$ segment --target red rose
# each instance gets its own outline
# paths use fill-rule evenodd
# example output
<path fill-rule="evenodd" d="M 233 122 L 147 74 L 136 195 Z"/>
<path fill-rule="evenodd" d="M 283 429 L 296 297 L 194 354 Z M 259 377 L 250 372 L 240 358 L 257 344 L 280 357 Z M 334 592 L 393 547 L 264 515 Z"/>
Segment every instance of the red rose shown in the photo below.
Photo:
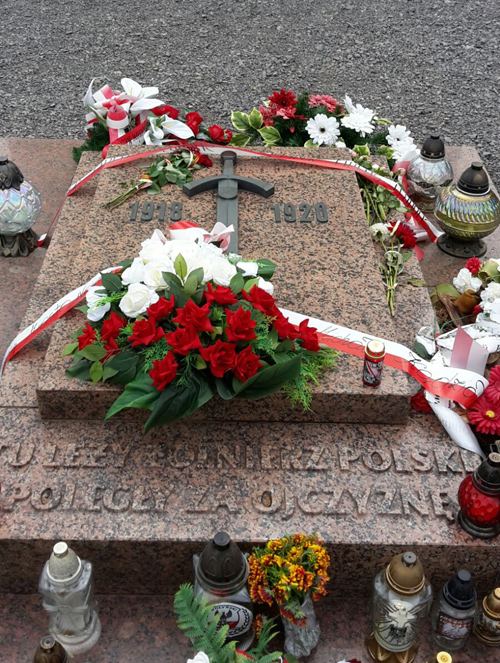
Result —
<path fill-rule="evenodd" d="M 175 108 L 167 104 L 165 104 L 152 109 L 153 114 L 158 117 L 164 115 L 168 115 L 172 119 L 177 119 L 179 115 L 179 111 Z"/>
<path fill-rule="evenodd" d="M 177 373 L 178 364 L 175 360 L 174 354 L 170 351 L 169 351 L 164 359 L 153 361 L 153 368 L 149 373 L 149 374 L 153 381 L 153 385 L 160 391 L 164 390 L 167 384 L 171 383 Z"/>
<path fill-rule="evenodd" d="M 261 365 L 260 359 L 252 350 L 251 346 L 248 346 L 236 356 L 234 367 L 234 372 L 237 378 L 242 382 L 244 382 L 257 373 L 257 372 Z"/>
<path fill-rule="evenodd" d="M 103 341 L 107 341 L 112 338 L 115 339 L 119 334 L 122 328 L 126 326 L 127 324 L 126 320 L 118 315 L 117 313 L 111 311 L 109 319 L 105 320 L 102 326 L 101 333 L 101 338 Z"/>
<path fill-rule="evenodd" d="M 107 351 L 105 356 L 100 360 L 103 364 L 109 358 L 119 353 L 120 349 L 116 343 L 115 338 L 110 338 L 108 342 L 104 345 L 104 349 Z"/>
<path fill-rule="evenodd" d="M 190 350 L 198 349 L 201 348 L 201 342 L 193 326 L 185 328 L 180 327 L 175 331 L 166 334 L 167 343 L 173 348 L 176 353 L 184 356 L 188 355 Z"/>
<path fill-rule="evenodd" d="M 87 346 L 92 344 L 96 339 L 96 333 L 92 326 L 87 322 L 83 330 L 81 335 L 77 338 L 79 351 Z"/>
<path fill-rule="evenodd" d="M 254 285 L 248 294 L 244 289 L 242 292 L 243 299 L 251 302 L 254 307 L 270 317 L 274 318 L 278 317 L 280 313 L 275 303 L 275 299 L 264 290 L 255 285 Z"/>
<path fill-rule="evenodd" d="M 164 297 L 160 297 L 158 301 L 150 306 L 147 310 L 148 317 L 153 318 L 158 321 L 165 319 L 175 306 L 174 296 L 172 295 L 169 300 L 165 299 Z"/>
<path fill-rule="evenodd" d="M 319 351 L 319 345 L 317 333 L 316 328 L 308 327 L 308 320 L 306 319 L 300 323 L 299 328 L 299 338 L 302 342 L 302 346 L 307 350 L 315 352 Z"/>
<path fill-rule="evenodd" d="M 208 303 L 201 307 L 197 306 L 190 298 L 183 309 L 177 309 L 177 316 L 172 320 L 175 322 L 186 327 L 192 326 L 197 332 L 209 332 L 213 331 L 213 328 L 209 318 L 210 312 L 210 308 Z"/>
<path fill-rule="evenodd" d="M 212 304 L 214 302 L 220 305 L 228 305 L 235 304 L 238 300 L 237 296 L 235 295 L 229 287 L 219 286 L 218 285 L 215 289 L 211 283 L 207 283 L 207 288 L 204 294 L 206 300 L 208 304 Z"/>
<path fill-rule="evenodd" d="M 416 411 L 424 412 L 429 413 L 433 411 L 431 407 L 427 401 L 425 397 L 424 391 L 420 390 L 410 398 L 410 403 L 412 408 Z"/>
<path fill-rule="evenodd" d="M 274 327 L 278 333 L 279 339 L 281 340 L 288 339 L 292 341 L 299 337 L 299 333 L 294 325 L 290 323 L 288 319 L 280 313 L 273 323 Z"/>
<path fill-rule="evenodd" d="M 207 156 L 209 155 L 202 154 L 198 154 L 200 155 L 197 155 L 196 163 L 200 165 L 201 166 L 210 167 L 214 166 L 212 160 Z"/>
<path fill-rule="evenodd" d="M 246 310 L 241 306 L 234 312 L 228 309 L 225 310 L 227 325 L 225 330 L 227 335 L 228 341 L 232 342 L 243 341 L 248 341 L 257 338 L 257 336 L 253 330 L 258 323 L 251 318 L 251 310 Z"/>
<path fill-rule="evenodd" d="M 219 338 L 216 343 L 200 350 L 200 353 L 203 359 L 210 364 L 210 369 L 213 375 L 216 377 L 222 378 L 225 372 L 233 368 L 235 360 L 235 345 L 230 343 L 222 342 Z"/>
<path fill-rule="evenodd" d="M 198 133 L 200 124 L 204 121 L 200 114 L 196 112 L 188 112 L 185 117 L 185 122 L 187 125 L 193 132 L 196 136 Z"/>
<path fill-rule="evenodd" d="M 208 132 L 210 137 L 215 143 L 219 143 L 226 144 L 231 140 L 232 136 L 232 132 L 228 130 L 224 131 L 220 125 L 215 125 L 215 124 L 208 128 Z"/>
<path fill-rule="evenodd" d="M 165 335 L 164 330 L 160 327 L 156 327 L 156 321 L 154 317 L 150 317 L 149 319 L 143 319 L 135 321 L 133 328 L 133 332 L 129 339 L 132 343 L 132 347 L 143 345 L 147 346 L 157 341 Z"/>

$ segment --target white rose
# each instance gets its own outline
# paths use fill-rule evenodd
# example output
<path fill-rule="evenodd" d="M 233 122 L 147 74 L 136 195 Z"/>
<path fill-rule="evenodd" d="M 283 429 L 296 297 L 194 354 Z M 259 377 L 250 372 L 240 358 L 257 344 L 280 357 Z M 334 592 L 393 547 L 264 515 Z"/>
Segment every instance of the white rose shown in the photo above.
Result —
<path fill-rule="evenodd" d="M 480 296 L 483 303 L 493 303 L 495 300 L 500 299 L 500 284 L 493 282 L 488 284 L 486 288 L 482 291 Z"/>
<path fill-rule="evenodd" d="M 119 304 L 119 308 L 127 317 L 134 318 L 145 312 L 150 305 L 155 303 L 160 299 L 157 293 L 144 284 L 137 283 L 129 286 L 127 294 L 122 298 Z"/>
<path fill-rule="evenodd" d="M 212 263 L 212 269 L 213 279 L 217 285 L 228 287 L 232 278 L 237 272 L 237 267 L 224 258 L 215 258 Z"/>
<path fill-rule="evenodd" d="M 208 657 L 204 652 L 200 651 L 196 655 L 193 659 L 188 659 L 187 663 L 210 663 L 210 661 Z"/>
<path fill-rule="evenodd" d="M 453 280 L 453 284 L 458 291 L 462 294 L 467 290 L 472 290 L 476 292 L 481 288 L 482 284 L 481 279 L 474 277 L 470 271 L 466 268 L 462 268 Z"/>
<path fill-rule="evenodd" d="M 190 273 L 196 269 L 201 268 L 203 269 L 204 277 L 203 275 L 202 283 L 205 284 L 214 279 L 212 271 L 213 259 L 212 257 L 204 257 L 202 256 L 195 260 L 191 266 L 190 272 L 188 274 L 188 278 Z"/>
<path fill-rule="evenodd" d="M 144 269 L 145 271 L 143 260 L 140 258 L 135 258 L 132 263 L 131 266 L 124 270 L 121 277 L 123 283 L 127 285 L 142 282 L 144 278 Z"/>
<path fill-rule="evenodd" d="M 106 296 L 106 291 L 100 286 L 93 286 L 88 290 L 86 297 L 86 302 L 88 307 L 87 318 L 94 322 L 101 320 L 105 314 L 111 309 L 111 303 L 104 303 L 99 306 L 99 302 Z"/>
<path fill-rule="evenodd" d="M 258 265 L 256 262 L 246 261 L 239 261 L 236 266 L 243 271 L 243 276 L 257 276 L 258 270 Z"/>
<path fill-rule="evenodd" d="M 171 261 L 167 259 L 162 259 L 164 260 L 150 261 L 144 268 L 144 276 L 143 281 L 148 287 L 156 289 L 163 288 L 167 285 L 163 277 L 163 272 L 175 273 L 174 267 Z"/>
<path fill-rule="evenodd" d="M 257 286 L 268 293 L 268 294 L 272 296 L 274 291 L 274 287 L 272 283 L 269 281 L 267 281 L 261 277 L 260 276 L 258 281 Z"/>
<path fill-rule="evenodd" d="M 142 243 L 142 248 L 139 254 L 140 257 L 146 265 L 150 261 L 156 260 L 160 260 L 165 257 L 168 253 L 168 248 L 169 241 L 165 244 L 160 241 L 161 240 L 151 238 L 147 240 Z"/>

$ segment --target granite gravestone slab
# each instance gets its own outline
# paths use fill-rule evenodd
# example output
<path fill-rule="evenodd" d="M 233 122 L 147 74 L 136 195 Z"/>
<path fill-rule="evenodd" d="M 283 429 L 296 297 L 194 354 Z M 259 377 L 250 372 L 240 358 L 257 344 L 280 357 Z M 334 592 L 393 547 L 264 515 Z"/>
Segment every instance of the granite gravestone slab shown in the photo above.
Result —
<path fill-rule="evenodd" d="M 432 310 L 425 293 L 415 295 L 413 305 L 399 312 L 397 320 L 391 318 L 385 300 L 385 291 L 377 266 L 379 257 L 369 235 L 355 175 L 347 172 L 330 171 L 299 164 L 238 157 L 237 175 L 270 183 L 276 192 L 269 199 L 248 191 L 238 191 L 239 251 L 245 258 L 267 257 L 276 263 L 275 294 L 283 307 L 387 338 L 409 343 L 414 333 L 416 314 L 422 324 L 432 320 Z M 159 195 L 152 197 L 143 192 L 130 204 L 111 211 L 101 206 L 120 192 L 120 182 L 139 177 L 143 165 L 139 163 L 107 170 L 101 174 L 88 224 L 83 230 L 78 261 L 59 266 L 63 279 L 65 270 L 75 271 L 83 282 L 100 270 L 137 254 L 141 243 L 157 227 L 165 231 L 169 222 L 189 219 L 210 230 L 216 220 L 219 197 L 216 189 L 189 198 L 176 186 L 166 186 Z M 414 387 L 403 373 L 386 368 L 382 386 L 375 390 L 361 384 L 361 360 L 342 354 L 337 370 L 324 375 L 315 393 L 312 412 L 292 411 L 285 397 L 280 393 L 259 401 L 233 403 L 214 399 L 194 416 L 200 419 L 331 421 L 403 422 L 409 413 L 408 397 Z M 83 321 L 81 313 L 67 316 L 56 325 L 37 388 L 40 412 L 44 418 L 102 418 L 119 393 L 119 387 L 68 381 L 64 372 L 69 362 L 60 354 L 70 335 Z M 222 172 L 219 159 L 214 159 L 214 167 L 196 173 L 197 184 Z M 316 157 L 316 151 L 298 148 L 275 151 L 298 156 Z M 317 151 L 320 157 L 346 157 L 345 152 L 332 149 Z M 143 411 L 127 411 L 120 417 L 144 419 Z M 125 148 L 113 148 L 112 154 L 123 153 Z"/>

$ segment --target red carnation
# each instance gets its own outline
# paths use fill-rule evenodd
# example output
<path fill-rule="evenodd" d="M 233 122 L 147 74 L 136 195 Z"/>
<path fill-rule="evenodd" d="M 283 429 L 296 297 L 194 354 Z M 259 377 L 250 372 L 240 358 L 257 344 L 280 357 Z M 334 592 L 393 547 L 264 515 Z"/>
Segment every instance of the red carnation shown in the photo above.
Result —
<path fill-rule="evenodd" d="M 473 258 L 468 259 L 465 266 L 473 275 L 477 274 L 480 270 L 483 262 L 476 257 L 471 257 Z"/>
<path fill-rule="evenodd" d="M 166 334 L 166 338 L 167 342 L 174 350 L 178 354 L 186 356 L 192 350 L 201 348 L 201 342 L 198 335 L 194 327 L 190 326 L 186 328 L 180 327 L 175 331 Z"/>
<path fill-rule="evenodd" d="M 263 119 L 263 126 L 273 126 L 274 122 L 273 118 L 275 117 L 275 113 L 273 109 L 262 105 L 258 107 Z"/>
<path fill-rule="evenodd" d="M 150 306 L 147 310 L 148 317 L 153 318 L 158 321 L 165 319 L 174 308 L 175 306 L 174 296 L 172 295 L 168 301 L 165 297 L 160 297 L 158 301 Z"/>
<path fill-rule="evenodd" d="M 224 342 L 219 339 L 216 343 L 200 350 L 200 353 L 203 359 L 210 364 L 210 370 L 215 377 L 222 378 L 225 372 L 233 368 L 235 361 L 235 345 L 233 344 Z"/>
<path fill-rule="evenodd" d="M 187 125 L 193 132 L 195 136 L 198 134 L 200 125 L 203 121 L 203 119 L 199 113 L 195 112 L 188 112 L 185 117 L 185 121 Z"/>
<path fill-rule="evenodd" d="M 315 352 L 319 351 L 319 345 L 317 332 L 316 328 L 308 327 L 308 319 L 305 319 L 300 323 L 299 328 L 299 338 L 302 342 L 302 346 L 307 350 Z"/>
<path fill-rule="evenodd" d="M 251 318 L 251 311 L 240 306 L 234 312 L 228 309 L 225 310 L 227 324 L 226 331 L 228 342 L 248 341 L 257 338 L 257 336 L 253 330 L 258 323 Z"/>
<path fill-rule="evenodd" d="M 213 331 L 213 328 L 209 318 L 210 312 L 210 308 L 208 303 L 201 307 L 197 306 L 190 298 L 183 309 L 177 309 L 177 316 L 172 320 L 186 327 L 192 326 L 197 332 L 209 332 Z"/>
<path fill-rule="evenodd" d="M 167 115 L 173 120 L 177 119 L 179 115 L 179 111 L 175 108 L 167 104 L 165 104 L 152 109 L 152 113 L 156 116 L 159 117 L 163 115 Z"/>
<path fill-rule="evenodd" d="M 171 383 L 177 373 L 178 364 L 175 360 L 174 354 L 170 351 L 169 351 L 164 359 L 153 361 L 153 369 L 148 372 L 153 381 L 153 385 L 160 391 L 164 390 L 167 384 Z"/>
<path fill-rule="evenodd" d="M 483 311 L 482 306 L 480 305 L 476 305 L 473 310 L 471 314 L 472 316 L 476 316 Z"/>
<path fill-rule="evenodd" d="M 115 339 L 119 334 L 122 328 L 126 326 L 127 324 L 126 320 L 114 312 L 111 312 L 109 319 L 105 320 L 103 323 L 101 331 L 101 338 L 103 341 L 107 341 L 112 338 Z"/>
<path fill-rule="evenodd" d="M 231 140 L 232 136 L 232 132 L 228 130 L 224 131 L 220 125 L 215 124 L 208 128 L 208 132 L 211 139 L 216 143 L 227 144 Z"/>
<path fill-rule="evenodd" d="M 257 373 L 257 372 L 261 365 L 260 359 L 252 350 L 251 346 L 247 346 L 243 351 L 236 355 L 234 366 L 234 373 L 241 382 L 244 382 Z"/>
<path fill-rule="evenodd" d="M 273 324 L 278 334 L 280 340 L 288 339 L 294 341 L 299 335 L 299 333 L 294 325 L 290 323 L 288 319 L 280 313 L 279 313 L 278 317 L 274 320 Z"/>
<path fill-rule="evenodd" d="M 106 351 L 106 355 L 100 360 L 102 364 L 109 358 L 119 353 L 120 349 L 116 343 L 116 341 L 114 338 L 110 338 L 106 344 L 103 346 Z"/>
<path fill-rule="evenodd" d="M 279 92 L 273 91 L 272 95 L 269 97 L 269 101 L 272 106 L 283 109 L 287 109 L 295 108 L 297 104 L 297 98 L 295 94 L 291 90 L 287 92 L 283 87 Z"/>
<path fill-rule="evenodd" d="M 254 285 L 248 294 L 244 289 L 242 292 L 243 299 L 250 302 L 256 308 L 268 316 L 274 318 L 278 317 L 280 313 L 276 305 L 275 300 L 269 293 L 255 285 Z"/>
<path fill-rule="evenodd" d="M 156 321 L 154 317 L 150 317 L 149 319 L 142 319 L 138 320 L 134 323 L 132 335 L 128 338 L 132 343 L 132 347 L 143 345 L 147 346 L 157 341 L 165 335 L 164 329 L 156 326 Z"/>
<path fill-rule="evenodd" d="M 500 403 L 494 403 L 483 394 L 476 400 L 474 404 L 469 410 L 467 414 L 470 423 L 475 426 L 480 433 L 500 435 Z"/>
<path fill-rule="evenodd" d="M 218 285 L 215 289 L 212 284 L 208 282 L 206 290 L 204 294 L 206 300 L 208 304 L 212 304 L 214 302 L 220 305 L 226 306 L 228 305 L 235 304 L 238 300 L 237 296 L 233 292 L 229 287 L 219 286 Z"/>
<path fill-rule="evenodd" d="M 395 229 L 394 233 L 397 238 L 403 243 L 404 248 L 414 248 L 416 245 L 416 236 L 412 229 L 404 222 L 390 222 L 388 225 L 391 232 Z"/>
<path fill-rule="evenodd" d="M 410 403 L 412 408 L 416 411 L 428 413 L 432 412 L 432 409 L 425 397 L 424 391 L 420 390 L 410 398 Z"/>
<path fill-rule="evenodd" d="M 79 351 L 87 346 L 92 344 L 96 339 L 96 333 L 93 327 L 87 322 L 83 330 L 81 335 L 77 338 Z"/>

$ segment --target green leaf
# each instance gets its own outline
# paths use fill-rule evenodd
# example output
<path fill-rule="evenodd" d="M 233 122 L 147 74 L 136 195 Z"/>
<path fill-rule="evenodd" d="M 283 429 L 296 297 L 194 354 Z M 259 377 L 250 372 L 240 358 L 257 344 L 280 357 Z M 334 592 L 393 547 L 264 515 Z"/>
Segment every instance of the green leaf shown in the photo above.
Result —
<path fill-rule="evenodd" d="M 107 412 L 105 419 L 108 419 L 116 414 L 125 408 L 147 409 L 152 410 L 156 401 L 160 396 L 161 393 L 152 385 L 152 380 L 149 373 L 140 372 L 133 381 L 128 383 L 122 393 L 112 405 Z"/>
<path fill-rule="evenodd" d="M 214 394 L 214 390 L 209 383 L 201 374 L 197 375 L 193 375 L 187 385 L 177 385 L 171 384 L 166 387 L 156 402 L 152 412 L 147 421 L 144 428 L 144 433 L 148 432 L 151 428 L 163 425 L 166 423 L 188 416 L 212 398 Z"/>
<path fill-rule="evenodd" d="M 135 367 L 139 361 L 139 357 L 134 351 L 130 349 L 123 350 L 116 355 L 112 357 L 107 361 L 107 365 L 111 368 L 115 369 L 116 371 L 121 372 L 128 370 L 131 366 Z"/>
<path fill-rule="evenodd" d="M 310 139 L 305 142 L 304 147 L 309 148 L 315 148 L 319 147 L 319 145 L 315 143 L 312 139 Z"/>
<path fill-rule="evenodd" d="M 163 279 L 167 285 L 171 286 L 174 285 L 179 286 L 177 287 L 182 288 L 182 283 L 178 277 L 174 274 L 170 272 L 163 272 L 162 275 Z"/>
<path fill-rule="evenodd" d="M 103 374 L 103 367 L 100 361 L 93 362 L 90 368 L 90 378 L 92 379 L 93 383 L 96 383 L 102 378 Z"/>
<path fill-rule="evenodd" d="M 275 127 L 267 126 L 258 130 L 260 135 L 264 141 L 267 146 L 272 146 L 280 144 L 282 140 L 280 133 Z"/>
<path fill-rule="evenodd" d="M 234 134 L 231 139 L 229 143 L 229 146 L 233 146 L 242 147 L 246 146 L 250 142 L 251 138 L 249 135 L 243 134 L 239 133 L 241 134 Z"/>
<path fill-rule="evenodd" d="M 67 356 L 73 354 L 73 353 L 78 347 L 78 342 L 68 344 L 63 350 L 62 353 L 63 356 Z"/>
<path fill-rule="evenodd" d="M 458 297 L 461 295 L 458 291 L 453 285 L 448 283 L 444 283 L 437 286 L 434 292 L 436 293 L 448 295 L 452 297 Z M 432 292 L 431 297 L 433 293 Z"/>
<path fill-rule="evenodd" d="M 258 275 L 263 278 L 267 280 L 271 279 L 274 273 L 276 268 L 276 264 L 271 261 L 267 259 L 257 259 L 258 267 Z"/>
<path fill-rule="evenodd" d="M 175 272 L 183 282 L 187 274 L 187 265 L 185 260 L 180 253 L 175 260 L 174 264 Z"/>
<path fill-rule="evenodd" d="M 240 272 L 239 272 L 233 276 L 230 282 L 229 286 L 233 293 L 236 294 L 240 293 L 243 288 L 244 288 L 245 284 L 244 278 Z"/>
<path fill-rule="evenodd" d="M 121 384 L 125 385 L 131 382 L 135 378 L 137 371 L 136 365 L 130 365 L 127 369 L 118 372 L 110 378 L 110 382 L 114 384 Z"/>
<path fill-rule="evenodd" d="M 259 283 L 259 279 L 257 278 L 251 278 L 253 279 L 248 279 L 245 283 L 244 288 L 245 292 L 250 292 L 250 291 L 253 287 Z"/>
<path fill-rule="evenodd" d="M 431 356 L 427 351 L 423 344 L 419 343 L 420 342 L 415 341 L 413 345 L 413 348 L 414 352 L 424 359 L 429 361 L 432 357 Z"/>
<path fill-rule="evenodd" d="M 370 154 L 370 149 L 368 144 L 360 145 L 359 144 L 354 146 L 354 152 L 359 156 L 369 156 Z"/>
<path fill-rule="evenodd" d="M 105 381 L 114 376 L 119 372 L 109 366 L 109 360 L 104 364 L 103 369 L 103 375 L 102 380 Z"/>
<path fill-rule="evenodd" d="M 229 400 L 235 397 L 235 392 L 231 385 L 229 385 L 227 381 L 218 377 L 215 381 L 218 395 L 225 400 Z"/>
<path fill-rule="evenodd" d="M 274 393 L 283 387 L 286 383 L 294 380 L 298 378 L 300 374 L 301 364 L 302 358 L 300 353 L 288 360 L 268 367 L 261 370 L 244 383 L 233 377 L 233 387 L 237 396 L 250 399 L 257 399 Z"/>
<path fill-rule="evenodd" d="M 406 284 L 408 285 L 416 287 L 424 287 L 427 285 L 426 284 L 425 280 L 417 278 L 408 278 Z"/>
<path fill-rule="evenodd" d="M 110 274 L 102 274 L 102 284 L 108 292 L 118 292 L 122 290 L 122 282 L 119 276 L 116 274 L 108 273 Z"/>
<path fill-rule="evenodd" d="M 238 111 L 233 111 L 231 115 L 231 120 L 234 127 L 239 131 L 245 131 L 251 127 L 250 118 L 248 114 Z"/>
<path fill-rule="evenodd" d="M 254 108 L 250 114 L 249 117 L 249 122 L 253 129 L 259 130 L 262 127 L 263 119 L 262 115 L 258 109 Z"/>
<path fill-rule="evenodd" d="M 90 368 L 91 364 L 83 359 L 78 362 L 72 366 L 68 368 L 65 372 L 68 378 L 75 378 L 86 381 L 90 380 Z"/>
<path fill-rule="evenodd" d="M 100 346 L 94 345 L 89 345 L 80 350 L 79 352 L 81 356 L 90 361 L 97 361 L 103 358 L 106 354 L 106 350 Z"/>
<path fill-rule="evenodd" d="M 198 354 L 196 357 L 195 362 L 195 366 L 196 370 L 203 370 L 208 367 L 204 359 Z"/>
<path fill-rule="evenodd" d="M 190 297 L 193 295 L 196 290 L 198 286 L 197 276 L 190 274 L 185 283 L 183 287 L 183 290 L 186 295 Z"/>

